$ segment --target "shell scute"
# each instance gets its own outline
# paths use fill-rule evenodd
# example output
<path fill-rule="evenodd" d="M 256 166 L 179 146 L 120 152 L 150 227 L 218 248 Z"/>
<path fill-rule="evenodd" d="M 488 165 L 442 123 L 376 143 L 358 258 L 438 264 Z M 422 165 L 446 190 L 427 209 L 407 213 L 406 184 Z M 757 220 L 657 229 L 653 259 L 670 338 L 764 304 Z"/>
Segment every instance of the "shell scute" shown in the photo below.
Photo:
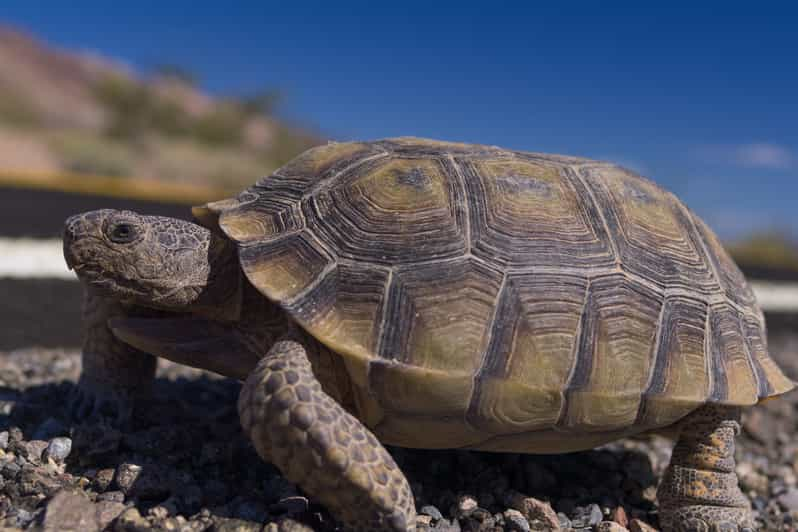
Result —
<path fill-rule="evenodd" d="M 606 231 L 594 206 L 582 183 L 567 176 L 563 166 L 526 159 L 491 158 L 460 162 L 472 212 L 471 228 L 474 242 L 473 252 L 480 257 L 512 267 L 548 266 L 594 268 L 610 266 L 616 262 Z"/>
<path fill-rule="evenodd" d="M 356 172 L 343 176 L 341 185 L 318 194 L 309 200 L 305 206 L 306 217 L 319 236 L 342 257 L 376 264 L 393 265 L 460 256 L 466 248 L 461 206 L 464 199 L 451 178 L 445 162 L 433 159 L 392 158 L 372 161 L 358 168 Z"/>
<path fill-rule="evenodd" d="M 597 166 L 588 165 L 579 171 L 592 191 L 603 212 L 619 254 L 620 263 L 624 269 L 662 287 L 673 287 L 680 286 L 690 290 L 698 290 L 706 294 L 718 291 L 718 282 L 714 275 L 708 258 L 704 252 L 700 239 L 682 206 L 668 193 L 653 183 L 621 168 L 607 165 Z"/>
<path fill-rule="evenodd" d="M 585 434 L 597 442 L 605 435 L 668 425 L 707 401 L 743 406 L 791 390 L 794 385 L 768 357 L 763 317 L 742 274 L 706 225 L 670 194 L 649 181 L 617 166 L 582 159 L 509 151 L 491 147 L 403 138 L 366 143 L 329 144 L 309 151 L 236 197 L 198 209 L 198 220 L 211 227 L 215 224 L 238 243 L 242 267 L 251 283 L 341 357 L 348 371 L 359 415 L 386 441 L 405 445 L 516 449 L 533 439 L 547 449 L 563 430 Z M 432 431 L 446 423 L 446 435 Z"/>

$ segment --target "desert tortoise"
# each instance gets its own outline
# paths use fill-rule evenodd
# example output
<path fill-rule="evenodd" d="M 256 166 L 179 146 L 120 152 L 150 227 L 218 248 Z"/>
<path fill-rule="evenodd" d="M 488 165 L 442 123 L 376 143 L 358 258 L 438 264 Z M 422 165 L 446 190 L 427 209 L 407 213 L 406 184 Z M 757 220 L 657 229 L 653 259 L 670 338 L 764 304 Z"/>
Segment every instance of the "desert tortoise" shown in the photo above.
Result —
<path fill-rule="evenodd" d="M 669 193 L 621 167 L 589 160 L 411 138 L 331 144 L 311 149 L 233 198 L 194 208 L 196 223 L 104 209 L 71 217 L 65 225 L 65 258 L 88 288 L 83 373 L 78 404 L 83 414 L 110 404 L 125 413 L 126 399 L 145 388 L 155 369 L 152 354 L 245 380 L 238 406 L 242 423 L 259 453 L 354 530 L 407 530 L 415 528 L 414 500 L 405 477 L 379 442 L 407 447 L 550 453 L 587 449 L 627 435 L 669 426 L 680 435 L 659 492 L 661 522 L 667 530 L 709 525 L 732 530 L 750 523 L 749 504 L 737 486 L 733 450 L 740 409 L 794 388 L 768 356 L 763 317 L 742 274 L 706 225 Z M 174 310 L 194 317 L 163 314 Z"/>

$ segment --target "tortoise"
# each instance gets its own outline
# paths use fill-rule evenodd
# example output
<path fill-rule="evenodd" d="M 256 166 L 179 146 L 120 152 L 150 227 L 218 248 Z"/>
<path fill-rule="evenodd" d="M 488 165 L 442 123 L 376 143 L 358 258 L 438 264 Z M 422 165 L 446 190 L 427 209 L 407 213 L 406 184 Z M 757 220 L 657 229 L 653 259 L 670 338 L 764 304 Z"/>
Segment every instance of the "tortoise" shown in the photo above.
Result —
<path fill-rule="evenodd" d="M 193 208 L 194 222 L 105 209 L 73 216 L 64 224 L 65 259 L 86 286 L 83 368 L 74 409 L 82 417 L 109 409 L 122 420 L 154 375 L 155 355 L 243 380 L 238 406 L 241 422 L 260 456 L 324 505 L 349 530 L 413 530 L 416 510 L 408 482 L 382 444 L 419 448 L 459 448 L 501 452 L 556 453 L 583 450 L 644 431 L 669 430 L 678 440 L 658 492 L 661 525 L 667 530 L 716 528 L 728 531 L 751 526 L 750 505 L 738 487 L 733 452 L 741 408 L 784 393 L 795 387 L 768 355 L 764 317 L 747 282 L 714 233 L 672 194 L 620 166 L 586 159 L 414 138 L 398 138 L 369 142 L 332 143 L 309 150 L 235 197 Z"/>

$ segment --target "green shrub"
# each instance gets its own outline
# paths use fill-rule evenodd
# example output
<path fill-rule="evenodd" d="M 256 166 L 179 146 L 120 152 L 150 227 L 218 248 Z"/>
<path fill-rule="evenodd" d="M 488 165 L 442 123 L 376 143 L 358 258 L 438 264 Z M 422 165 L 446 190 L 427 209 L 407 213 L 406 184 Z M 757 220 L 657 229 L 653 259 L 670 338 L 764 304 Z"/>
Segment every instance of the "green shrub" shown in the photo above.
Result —
<path fill-rule="evenodd" d="M 60 158 L 65 169 L 71 172 L 105 176 L 128 176 L 133 174 L 135 162 L 134 155 L 126 145 L 117 142 L 73 132 L 60 135 L 53 140 L 51 144 L 54 151 Z"/>

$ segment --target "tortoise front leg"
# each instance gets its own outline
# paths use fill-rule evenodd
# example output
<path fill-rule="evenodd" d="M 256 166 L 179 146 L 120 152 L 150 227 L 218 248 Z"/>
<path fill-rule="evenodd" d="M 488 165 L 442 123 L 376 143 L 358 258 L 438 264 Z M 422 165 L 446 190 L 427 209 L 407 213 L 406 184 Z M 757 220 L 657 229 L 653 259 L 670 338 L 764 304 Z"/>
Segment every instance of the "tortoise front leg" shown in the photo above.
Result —
<path fill-rule="evenodd" d="M 323 503 L 333 515 L 345 525 L 347 530 L 373 531 L 406 531 L 415 529 L 415 504 L 408 482 L 390 455 L 367 428 L 324 392 L 313 372 L 304 346 L 296 341 L 286 339 L 276 343 L 245 382 L 238 403 L 239 414 L 245 431 L 250 437 L 259 455 L 279 468 L 286 478 Z"/>
<path fill-rule="evenodd" d="M 116 424 L 124 424 L 130 419 L 135 398 L 148 392 L 155 373 L 157 361 L 155 357 L 134 348 L 117 339 L 108 326 L 109 319 L 128 315 L 128 311 L 119 303 L 104 297 L 88 287 L 84 287 L 83 322 L 84 341 L 82 351 L 82 373 L 69 405 L 74 417 L 81 419 L 98 416 L 111 418 Z"/>
<path fill-rule="evenodd" d="M 753 527 L 750 504 L 739 488 L 735 471 L 734 448 L 734 438 L 739 432 L 740 408 L 707 405 L 691 414 L 681 422 L 680 435 L 658 491 L 661 525 L 665 531 L 732 531 Z"/>

